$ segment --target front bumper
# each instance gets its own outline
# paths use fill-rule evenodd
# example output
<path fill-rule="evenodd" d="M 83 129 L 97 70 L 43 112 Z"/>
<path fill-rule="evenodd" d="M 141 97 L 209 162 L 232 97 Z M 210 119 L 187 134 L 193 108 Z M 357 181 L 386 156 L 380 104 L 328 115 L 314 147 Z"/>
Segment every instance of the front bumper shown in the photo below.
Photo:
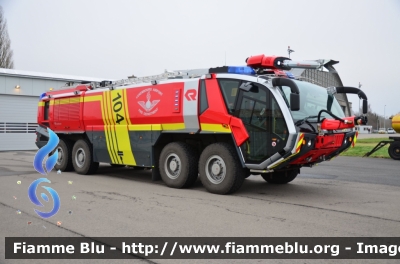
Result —
<path fill-rule="evenodd" d="M 37 129 L 36 127 L 36 132 L 37 138 L 35 143 L 36 145 L 39 149 L 46 145 L 48 141 L 49 135 L 46 128 L 42 126 L 38 125 Z"/>
<path fill-rule="evenodd" d="M 39 149 L 46 145 L 47 143 L 47 141 L 36 141 L 35 143 L 38 148 Z"/>
<path fill-rule="evenodd" d="M 282 169 L 290 167 L 294 167 L 311 166 L 318 163 L 325 161 L 330 160 L 354 145 L 357 136 L 357 132 L 351 130 L 351 132 L 336 134 L 330 134 L 323 136 L 319 136 L 316 134 L 304 134 L 304 143 L 301 144 L 300 151 L 286 159 L 277 166 L 272 169 L 277 170 Z"/>

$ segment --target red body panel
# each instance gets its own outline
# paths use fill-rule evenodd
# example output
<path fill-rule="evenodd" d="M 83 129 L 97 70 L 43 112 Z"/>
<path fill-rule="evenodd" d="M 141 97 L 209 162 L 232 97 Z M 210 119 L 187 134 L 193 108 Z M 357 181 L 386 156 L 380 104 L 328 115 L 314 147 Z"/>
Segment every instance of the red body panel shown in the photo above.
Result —
<path fill-rule="evenodd" d="M 332 134 L 334 135 L 317 136 L 316 138 L 315 145 L 315 149 L 321 149 L 334 148 L 336 149 L 340 147 L 342 143 L 344 138 L 344 134 Z"/>
<path fill-rule="evenodd" d="M 230 115 L 227 110 L 224 99 L 219 86 L 217 79 L 213 78 L 205 80 L 206 84 L 207 95 L 213 95 L 208 97 L 209 108 L 199 117 L 200 123 L 228 125 L 229 124 L 235 140 L 237 145 L 239 146 L 245 141 L 249 138 L 249 136 L 241 120 Z"/>
<path fill-rule="evenodd" d="M 127 98 L 127 105 L 131 124 L 154 124 L 177 123 L 182 123 L 184 122 L 182 110 L 180 111 L 183 104 L 183 93 L 184 85 L 183 81 L 178 83 L 173 83 L 161 84 L 154 86 L 146 86 L 138 88 L 126 90 Z M 148 93 L 150 95 L 150 101 L 154 102 L 155 100 L 159 100 L 154 109 L 147 114 L 139 102 L 146 102 Z M 178 112 L 175 107 L 175 94 L 178 90 L 178 99 L 179 108 Z"/>

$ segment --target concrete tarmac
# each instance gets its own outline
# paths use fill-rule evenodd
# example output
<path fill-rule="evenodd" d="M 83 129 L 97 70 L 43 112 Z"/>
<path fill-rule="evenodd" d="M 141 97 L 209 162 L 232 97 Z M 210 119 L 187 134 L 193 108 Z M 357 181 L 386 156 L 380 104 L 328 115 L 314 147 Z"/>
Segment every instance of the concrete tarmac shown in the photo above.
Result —
<path fill-rule="evenodd" d="M 260 176 L 252 176 L 246 179 L 240 190 L 234 194 L 224 196 L 208 193 L 198 180 L 191 189 L 173 189 L 166 187 L 162 181 L 152 182 L 150 171 L 138 171 L 128 168 L 112 168 L 106 164 L 102 165 L 95 175 L 85 176 L 71 172 L 58 174 L 53 170 L 47 178 L 51 180 L 51 187 L 57 191 L 61 200 L 60 211 L 52 218 L 42 219 L 34 211 L 35 207 L 28 198 L 27 189 L 34 180 L 43 177 L 33 169 L 32 162 L 36 152 L 21 151 L 17 152 L 0 152 L 0 263 L 188 263 L 362 263 L 396 263 L 391 260 L 225 260 L 96 260 L 5 260 L 4 237 L 14 236 L 27 237 L 73 237 L 77 236 L 92 237 L 112 236 L 119 237 L 193 237 L 197 236 L 216 237 L 220 236 L 243 237 L 342 237 L 377 236 L 400 237 L 400 182 L 399 161 L 387 159 L 341 157 L 312 168 L 301 169 L 301 175 L 287 185 L 274 185 L 266 183 Z M 43 211 L 49 211 L 53 205 L 46 205 Z M 61 221 L 61 226 L 57 226 L 57 221 Z"/>

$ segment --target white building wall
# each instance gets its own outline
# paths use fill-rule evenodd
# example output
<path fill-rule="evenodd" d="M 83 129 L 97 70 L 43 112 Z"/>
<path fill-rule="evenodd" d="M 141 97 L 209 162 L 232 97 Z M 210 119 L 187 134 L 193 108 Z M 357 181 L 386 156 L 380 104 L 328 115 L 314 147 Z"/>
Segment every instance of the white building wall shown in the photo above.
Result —
<path fill-rule="evenodd" d="M 36 139 L 35 130 L 37 119 L 37 110 L 39 97 L 42 93 L 50 91 L 50 88 L 57 90 L 63 87 L 68 82 L 72 82 L 79 83 L 83 81 L 93 81 L 100 82 L 102 79 L 84 77 L 79 77 L 65 76 L 53 74 L 27 72 L 5 69 L 0 69 L 0 151 L 21 150 L 36 150 L 35 139 Z M 15 88 L 19 85 L 19 89 Z"/>

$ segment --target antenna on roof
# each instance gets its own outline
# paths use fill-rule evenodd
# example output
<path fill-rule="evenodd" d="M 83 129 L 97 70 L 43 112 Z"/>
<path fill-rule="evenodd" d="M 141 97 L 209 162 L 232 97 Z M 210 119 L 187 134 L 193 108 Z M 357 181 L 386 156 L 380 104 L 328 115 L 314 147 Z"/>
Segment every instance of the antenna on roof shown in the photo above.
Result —
<path fill-rule="evenodd" d="M 224 66 L 226 66 L 226 50 L 225 53 L 225 62 Z"/>
<path fill-rule="evenodd" d="M 287 49 L 288 53 L 290 59 L 290 54 L 295 51 L 291 49 L 290 50 L 290 46 L 288 46 L 288 51 Z"/>

